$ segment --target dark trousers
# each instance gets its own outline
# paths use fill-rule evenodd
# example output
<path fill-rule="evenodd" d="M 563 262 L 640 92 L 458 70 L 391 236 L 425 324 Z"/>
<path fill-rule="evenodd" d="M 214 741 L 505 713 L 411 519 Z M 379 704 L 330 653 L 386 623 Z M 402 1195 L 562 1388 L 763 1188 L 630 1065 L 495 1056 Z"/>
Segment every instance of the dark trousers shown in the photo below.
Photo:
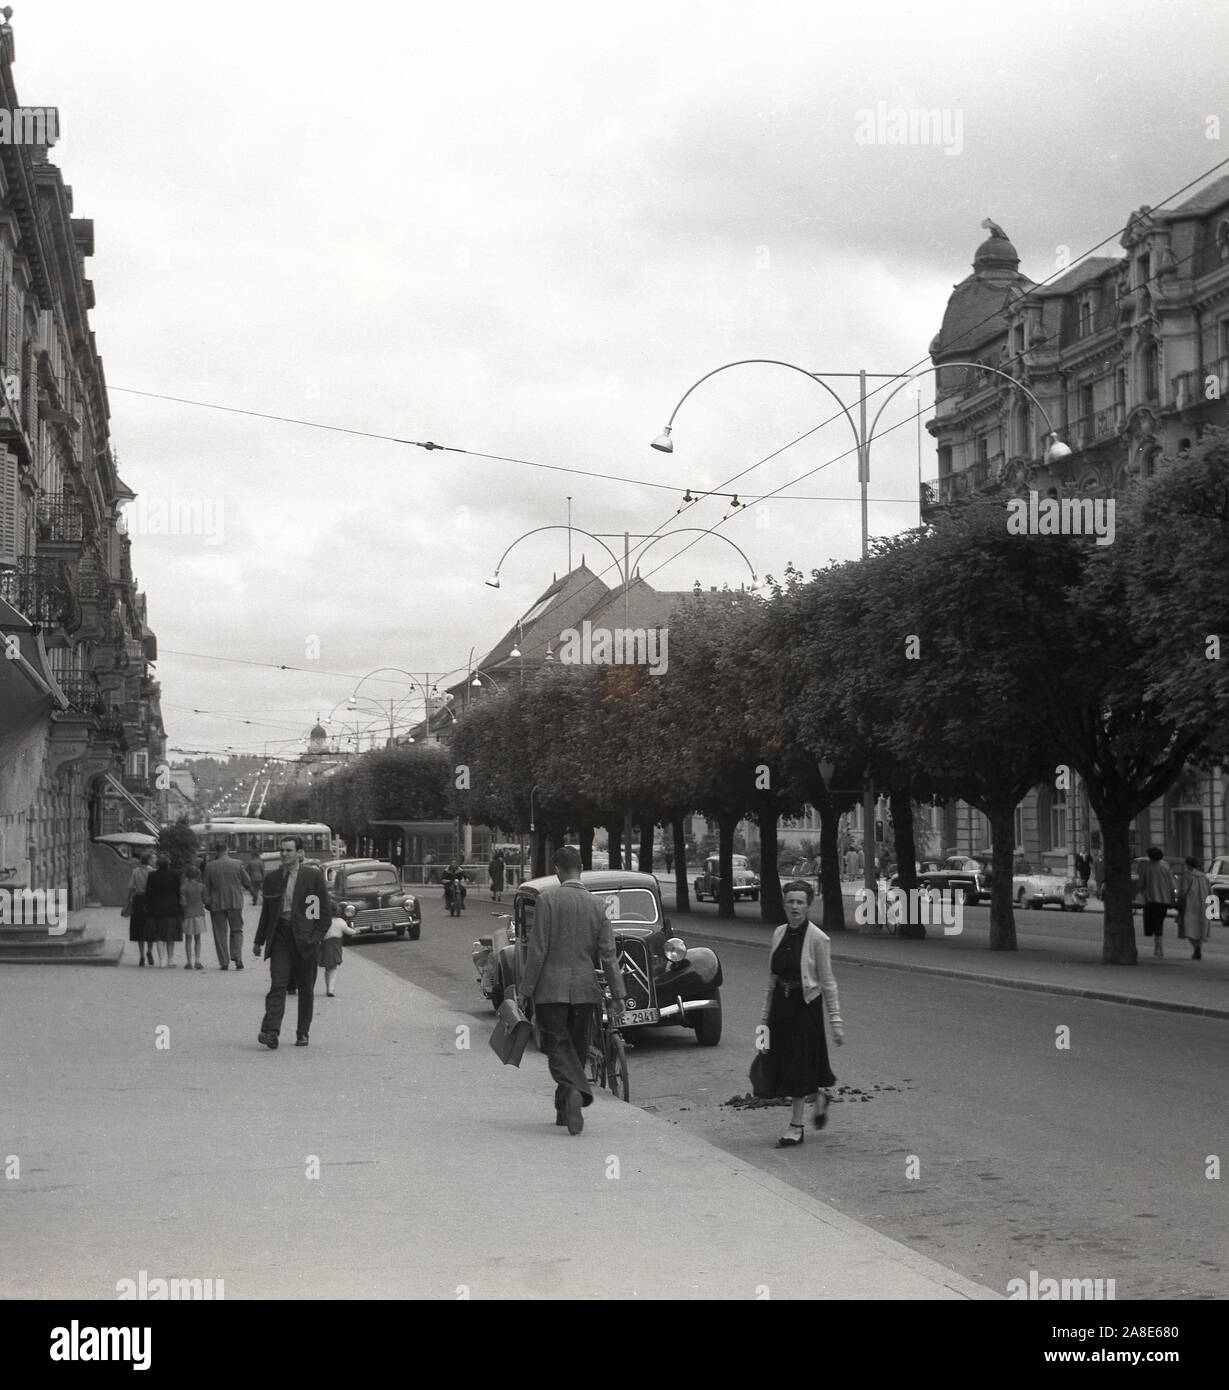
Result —
<path fill-rule="evenodd" d="M 312 1022 L 314 1002 L 314 989 L 319 965 L 314 954 L 308 960 L 301 954 L 288 927 L 279 924 L 275 931 L 270 955 L 271 975 L 271 987 L 266 997 L 266 1009 L 261 1031 L 279 1034 L 283 1019 L 287 988 L 292 977 L 296 981 L 298 1003 L 297 1037 L 307 1037 Z"/>
<path fill-rule="evenodd" d="M 1145 902 L 1143 909 L 1144 936 L 1162 936 L 1165 918 L 1169 907 L 1163 903 Z"/>
<path fill-rule="evenodd" d="M 555 1106 L 558 1112 L 565 1108 L 569 1091 L 574 1088 L 582 1093 L 582 1105 L 592 1104 L 593 1093 L 584 1068 L 590 1034 L 597 1005 L 593 1004 L 535 1003 L 534 1011 L 538 1026 L 541 1049 L 547 1054 L 550 1075 L 556 1081 Z"/>
<path fill-rule="evenodd" d="M 219 965 L 226 969 L 230 960 L 238 964 L 242 962 L 243 932 L 243 909 L 242 906 L 228 909 L 211 910 L 210 916 L 215 947 L 217 952 Z"/>

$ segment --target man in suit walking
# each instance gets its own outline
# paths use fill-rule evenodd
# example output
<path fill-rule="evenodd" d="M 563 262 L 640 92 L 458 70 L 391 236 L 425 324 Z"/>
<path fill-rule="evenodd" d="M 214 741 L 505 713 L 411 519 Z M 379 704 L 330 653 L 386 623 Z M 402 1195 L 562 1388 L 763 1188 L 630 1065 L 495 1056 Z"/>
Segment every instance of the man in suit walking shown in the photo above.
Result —
<path fill-rule="evenodd" d="M 556 1082 L 555 1105 L 557 1125 L 566 1125 L 570 1134 L 577 1135 L 583 1130 L 582 1107 L 592 1103 L 593 1093 L 583 1066 L 595 1012 L 603 997 L 595 972 L 600 963 L 612 994 L 614 1011 L 622 1012 L 626 995 L 615 952 L 613 929 L 601 903 L 580 883 L 581 858 L 575 846 L 562 846 L 554 856 L 554 867 L 560 882 L 543 890 L 537 899 L 532 926 L 529 931 L 525 970 L 518 989 L 527 1006 L 531 1002 L 538 1024 L 542 1050 L 547 1053 L 550 1072 Z"/>
<path fill-rule="evenodd" d="M 237 970 L 242 970 L 244 891 L 251 891 L 250 881 L 240 862 L 230 857 L 228 847 L 224 842 L 218 849 L 214 860 L 205 865 L 203 876 L 203 901 L 210 914 L 213 935 L 220 968 L 226 970 L 232 960 Z"/>
<path fill-rule="evenodd" d="M 287 988 L 292 976 L 297 986 L 298 1006 L 296 1046 L 307 1046 L 314 1005 L 314 988 L 318 967 L 318 948 L 332 919 L 332 909 L 323 871 L 317 864 L 299 862 L 302 839 L 288 837 L 280 843 L 281 866 L 266 877 L 261 918 L 254 944 L 258 956 L 263 945 L 266 959 L 271 961 L 271 982 L 258 1041 L 270 1049 L 277 1049 L 285 1007 Z"/>

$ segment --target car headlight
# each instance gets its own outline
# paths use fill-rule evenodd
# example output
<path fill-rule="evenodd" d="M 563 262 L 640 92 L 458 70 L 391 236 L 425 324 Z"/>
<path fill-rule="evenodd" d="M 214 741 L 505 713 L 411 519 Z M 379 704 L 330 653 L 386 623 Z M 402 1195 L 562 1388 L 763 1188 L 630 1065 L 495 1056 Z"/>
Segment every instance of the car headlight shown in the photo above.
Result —
<path fill-rule="evenodd" d="M 357 909 L 355 905 L 351 903 L 345 903 L 342 908 L 342 915 L 348 919 L 353 919 L 357 914 Z"/>
<path fill-rule="evenodd" d="M 676 964 L 686 959 L 686 947 L 682 938 L 672 937 L 665 944 L 665 954 L 668 960 Z"/>

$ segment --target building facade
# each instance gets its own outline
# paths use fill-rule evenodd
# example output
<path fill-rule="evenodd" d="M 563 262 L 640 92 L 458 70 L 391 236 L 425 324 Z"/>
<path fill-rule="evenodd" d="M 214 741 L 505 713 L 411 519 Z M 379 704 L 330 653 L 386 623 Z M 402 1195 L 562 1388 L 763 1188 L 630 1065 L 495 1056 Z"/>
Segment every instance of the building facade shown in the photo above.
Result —
<path fill-rule="evenodd" d="M 955 287 L 930 353 L 936 372 L 936 414 L 927 427 L 937 442 L 938 476 L 921 485 L 922 519 L 963 498 L 1053 493 L 1056 497 L 1109 497 L 1132 480 L 1151 477 L 1164 459 L 1196 441 L 1205 425 L 1229 422 L 1229 175 L 1168 211 L 1140 208 L 1126 221 L 1120 256 L 1089 258 L 1043 286 L 1020 273 L 1017 250 L 996 224 L 975 253 L 971 275 Z M 1209 858 L 1229 852 L 1229 774 L 1219 767 L 1186 773 L 1167 797 L 1139 817 L 1132 831 L 1134 855 L 1157 843 L 1169 856 Z M 1069 790 L 1037 787 L 1016 812 L 1016 852 L 1031 862 L 1065 869 L 1079 849 L 1099 850 L 1100 834 L 1079 778 Z M 944 847 L 969 850 L 989 847 L 986 819 L 966 806 L 952 806 L 944 811 Z M 1068 451 L 1046 449 L 1051 430 Z"/>
<path fill-rule="evenodd" d="M 73 215 L 72 193 L 41 143 L 0 144 L 0 585 L 0 728 L 0 887 L 67 889 L 71 908 L 83 907 L 90 893 L 90 840 L 97 834 L 128 829 L 156 830 L 161 820 L 165 739 L 152 663 L 157 655 L 143 595 L 137 591 L 120 508 L 134 496 L 118 475 L 111 446 L 105 377 L 88 316 L 95 297 L 84 263 L 93 252 L 93 223 Z M 13 29 L 0 23 L 0 108 L 15 109 Z"/>

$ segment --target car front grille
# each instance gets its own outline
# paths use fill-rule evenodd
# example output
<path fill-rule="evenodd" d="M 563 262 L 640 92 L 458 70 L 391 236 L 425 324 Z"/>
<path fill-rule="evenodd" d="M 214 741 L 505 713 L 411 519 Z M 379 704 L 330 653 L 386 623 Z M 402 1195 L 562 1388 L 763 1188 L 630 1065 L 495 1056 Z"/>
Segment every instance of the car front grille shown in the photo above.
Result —
<path fill-rule="evenodd" d="M 629 1001 L 628 1008 L 652 1007 L 654 1003 L 651 964 L 647 942 L 642 938 L 624 937 L 617 941 L 617 958 Z"/>
<path fill-rule="evenodd" d="M 354 920 L 355 925 L 371 925 L 383 923 L 395 924 L 405 921 L 409 914 L 403 906 L 373 909 L 360 909 Z"/>

